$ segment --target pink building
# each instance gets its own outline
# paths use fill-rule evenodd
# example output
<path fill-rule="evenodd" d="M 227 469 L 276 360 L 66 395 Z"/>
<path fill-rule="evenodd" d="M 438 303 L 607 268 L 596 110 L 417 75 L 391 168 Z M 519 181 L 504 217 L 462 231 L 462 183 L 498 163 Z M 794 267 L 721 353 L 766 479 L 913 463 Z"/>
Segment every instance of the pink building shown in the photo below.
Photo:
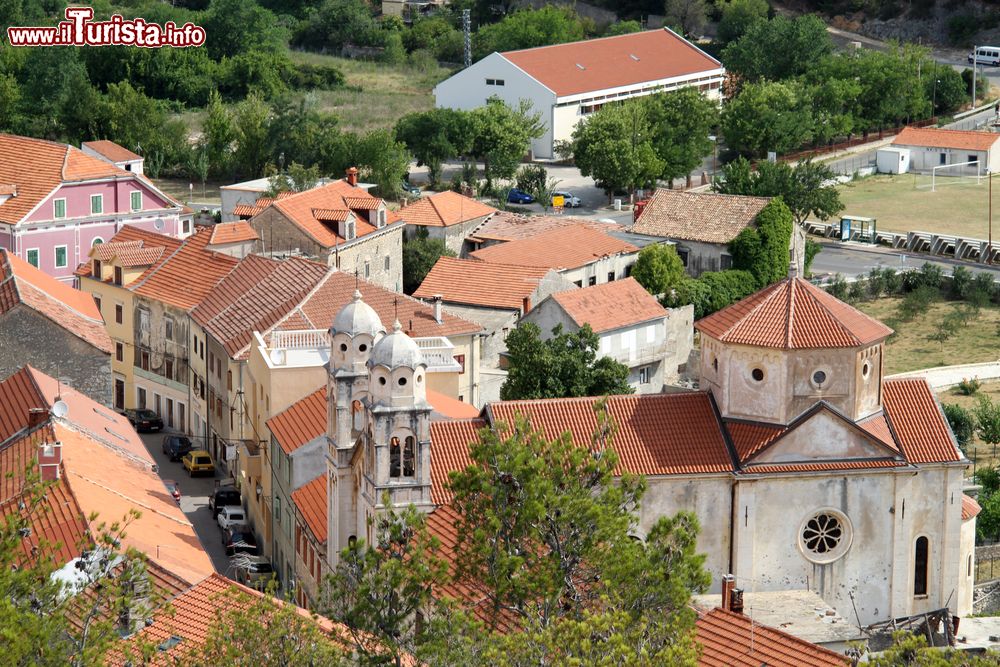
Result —
<path fill-rule="evenodd" d="M 73 281 L 75 267 L 87 260 L 91 246 L 107 241 L 126 225 L 133 225 L 162 234 L 182 238 L 192 233 L 191 211 L 169 198 L 141 175 L 141 170 L 127 171 L 110 162 L 65 144 L 0 133 L 0 246 L 52 276 L 66 282 Z"/>

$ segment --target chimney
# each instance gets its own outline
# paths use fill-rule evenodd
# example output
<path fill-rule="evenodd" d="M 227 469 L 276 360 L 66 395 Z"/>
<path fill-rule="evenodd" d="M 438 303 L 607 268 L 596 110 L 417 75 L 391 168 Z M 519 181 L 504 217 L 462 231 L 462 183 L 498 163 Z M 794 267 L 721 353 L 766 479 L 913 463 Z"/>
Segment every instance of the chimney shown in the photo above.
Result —
<path fill-rule="evenodd" d="M 30 408 L 28 416 L 28 428 L 32 429 L 44 423 L 48 418 L 49 414 L 48 410 L 41 408 Z"/>
<path fill-rule="evenodd" d="M 743 598 L 743 589 L 737 588 L 732 588 L 730 592 L 730 600 L 729 611 L 735 613 L 742 614 L 744 609 Z"/>
<path fill-rule="evenodd" d="M 433 302 L 433 308 L 434 318 L 437 323 L 440 324 L 442 323 L 442 301 L 443 297 L 439 293 L 432 296 Z"/>
<path fill-rule="evenodd" d="M 357 186 L 357 177 L 358 171 L 356 167 L 351 167 L 346 170 L 346 175 L 345 179 L 347 183 L 353 186 Z"/>
<path fill-rule="evenodd" d="M 38 458 L 41 481 L 57 481 L 60 477 L 60 468 L 62 455 L 61 448 L 61 442 L 57 441 L 54 443 L 44 443 L 39 446 Z"/>
<path fill-rule="evenodd" d="M 730 574 L 723 575 L 722 582 L 721 608 L 728 611 L 731 607 L 731 593 L 735 586 L 735 577 Z"/>
<path fill-rule="evenodd" d="M 525 296 L 522 300 L 522 316 L 528 313 L 531 309 L 532 304 L 530 296 Z"/>

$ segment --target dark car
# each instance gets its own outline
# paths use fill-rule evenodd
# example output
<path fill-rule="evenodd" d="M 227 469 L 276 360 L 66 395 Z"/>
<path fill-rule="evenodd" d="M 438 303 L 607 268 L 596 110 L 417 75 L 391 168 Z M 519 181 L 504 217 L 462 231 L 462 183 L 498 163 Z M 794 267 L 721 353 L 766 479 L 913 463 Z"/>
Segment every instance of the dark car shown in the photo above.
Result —
<path fill-rule="evenodd" d="M 508 192 L 507 202 L 517 204 L 529 204 L 534 202 L 535 200 L 533 196 L 517 188 L 513 188 Z"/>
<path fill-rule="evenodd" d="M 257 555 L 257 542 L 253 533 L 245 531 L 226 531 L 223 537 L 223 541 L 227 557 L 240 553 L 252 555 Z"/>
<path fill-rule="evenodd" d="M 163 453 L 168 456 L 170 461 L 178 461 L 185 455 L 194 449 L 192 441 L 185 436 L 171 435 L 163 437 L 162 446 Z"/>
<path fill-rule="evenodd" d="M 240 492 L 234 488 L 230 487 L 223 487 L 215 490 L 213 494 L 209 496 L 209 507 L 211 508 L 213 518 L 217 517 L 222 507 L 229 506 L 241 506 L 242 502 Z"/>
<path fill-rule="evenodd" d="M 135 430 L 139 432 L 161 431 L 163 427 L 163 422 L 159 415 L 153 411 L 148 409 L 125 409 L 124 414 Z"/>

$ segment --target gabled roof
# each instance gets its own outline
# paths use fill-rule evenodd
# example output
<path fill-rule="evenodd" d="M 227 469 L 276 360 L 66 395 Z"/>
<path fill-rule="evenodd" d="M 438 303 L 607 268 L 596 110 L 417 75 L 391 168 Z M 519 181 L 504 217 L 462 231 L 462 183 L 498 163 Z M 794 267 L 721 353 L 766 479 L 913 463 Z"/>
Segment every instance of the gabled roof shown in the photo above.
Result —
<path fill-rule="evenodd" d="M 327 427 L 327 387 L 323 386 L 267 420 L 266 423 L 272 435 L 286 454 L 291 454 L 302 446 L 326 433 Z"/>
<path fill-rule="evenodd" d="M 845 667 L 850 663 L 846 657 L 771 627 L 756 623 L 748 616 L 717 608 L 710 612 L 701 614 L 696 622 L 696 638 L 703 650 L 698 664 L 704 667 L 827 667 Z"/>
<path fill-rule="evenodd" d="M 444 420 L 465 419 L 478 417 L 481 411 L 474 406 L 447 395 L 431 389 L 427 388 L 426 393 L 427 402 L 432 406 L 431 420 Z"/>
<path fill-rule="evenodd" d="M 209 245 L 221 245 L 259 240 L 260 236 L 246 221 L 240 220 L 239 221 L 218 223 L 212 226 L 212 234 Z"/>
<path fill-rule="evenodd" d="M 1000 135 L 992 132 L 927 128 L 905 127 L 892 142 L 892 146 L 914 146 L 934 148 L 948 148 L 962 150 L 987 151 L 1000 139 Z"/>
<path fill-rule="evenodd" d="M 302 515 L 308 528 L 315 538 L 322 544 L 326 543 L 328 535 L 328 501 L 327 478 L 325 472 L 291 493 L 291 499 Z"/>
<path fill-rule="evenodd" d="M 788 278 L 767 287 L 754 294 L 695 323 L 695 329 L 722 342 L 769 348 L 792 349 L 854 348 L 875 343 L 893 334 L 890 328 L 829 294 L 801 278 Z"/>
<path fill-rule="evenodd" d="M 442 256 L 431 269 L 413 295 L 418 298 L 429 299 L 436 295 L 442 295 L 444 302 L 448 303 L 514 310 L 522 309 L 524 298 L 529 297 L 538 289 L 540 281 L 551 270 L 545 267 L 519 266 Z"/>
<path fill-rule="evenodd" d="M 101 159 L 87 155 L 79 149 L 65 144 L 38 139 L 0 133 L 0 183 L 16 187 L 16 194 L 0 204 L 0 223 L 15 224 L 19 222 L 62 183 L 132 175 Z"/>
<path fill-rule="evenodd" d="M 630 34 L 515 51 L 503 52 L 502 56 L 561 97 L 696 74 L 702 72 L 721 69 L 721 63 L 668 29 L 659 29 Z"/>
<path fill-rule="evenodd" d="M 636 281 L 630 277 L 623 280 L 614 281 L 579 289 L 554 293 L 549 297 L 579 326 L 589 324 L 596 334 L 664 318 L 668 316 L 667 310 Z"/>
<path fill-rule="evenodd" d="M 926 380 L 922 378 L 901 378 L 883 380 L 883 403 L 889 422 L 907 460 L 912 463 L 958 462 L 964 458 L 956 444 L 939 405 Z"/>
<path fill-rule="evenodd" d="M 630 230 L 634 233 L 671 239 L 720 244 L 728 243 L 737 237 L 741 231 L 754 224 L 757 216 L 769 202 L 771 198 L 711 193 L 698 193 L 660 188 L 655 191 Z"/>
<path fill-rule="evenodd" d="M 242 359 L 248 355 L 254 331 L 266 331 L 284 317 L 314 289 L 332 269 L 323 264 L 300 258 L 292 258 L 280 261 L 251 254 L 238 263 L 235 268 L 218 283 L 191 312 L 192 318 L 222 344 L 232 359 Z"/>
<path fill-rule="evenodd" d="M 425 226 L 447 227 L 469 221 L 481 217 L 497 213 L 496 209 L 477 200 L 453 191 L 444 191 L 430 196 L 421 198 L 398 211 L 399 217 L 407 224 Z"/>
<path fill-rule="evenodd" d="M 110 140 L 94 140 L 96 141 L 83 142 L 82 146 L 90 149 L 106 158 L 110 161 L 115 163 L 128 161 L 143 160 L 142 156 L 137 154 Z"/>
<path fill-rule="evenodd" d="M 471 253 L 472 258 L 490 262 L 513 265 L 541 267 L 559 270 L 579 268 L 606 256 L 639 252 L 636 246 L 585 225 L 573 225 L 550 230 L 527 239 L 507 242 L 486 247 Z"/>
<path fill-rule="evenodd" d="M 448 488 L 449 472 L 462 470 L 472 463 L 469 453 L 469 444 L 479 440 L 478 431 L 489 426 L 487 419 L 478 418 L 431 422 L 431 465 L 432 501 L 437 505 L 446 505 L 451 502 L 452 494 Z"/>
<path fill-rule="evenodd" d="M 589 219 L 559 216 L 527 215 L 501 212 L 491 217 L 479 226 L 470 234 L 469 238 L 475 240 L 495 240 L 510 241 L 530 238 L 549 231 L 570 226 L 586 226 L 599 231 L 606 231 L 617 227 L 611 224 Z"/>
<path fill-rule="evenodd" d="M 75 289 L 37 269 L 7 250 L 0 248 L 0 316 L 19 305 L 23 305 L 45 317 L 100 351 L 110 354 L 113 348 L 111 340 L 105 329 L 103 320 L 91 294 Z"/>
<path fill-rule="evenodd" d="M 141 267 L 148 267 L 132 284 L 137 284 L 173 255 L 182 244 L 183 240 L 142 229 L 134 225 L 124 225 L 107 243 L 95 245 L 90 251 L 90 257 L 104 262 L 123 260 L 122 266 Z M 74 274 L 80 277 L 90 277 L 92 273 L 92 262 L 88 261 L 81 264 Z"/>

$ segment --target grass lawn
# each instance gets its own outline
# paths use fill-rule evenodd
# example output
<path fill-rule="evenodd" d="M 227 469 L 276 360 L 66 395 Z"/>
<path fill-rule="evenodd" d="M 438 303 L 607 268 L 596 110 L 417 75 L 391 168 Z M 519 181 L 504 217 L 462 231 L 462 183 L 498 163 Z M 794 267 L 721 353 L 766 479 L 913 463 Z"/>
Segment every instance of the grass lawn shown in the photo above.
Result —
<path fill-rule="evenodd" d="M 219 187 L 229 182 L 214 182 L 210 181 L 205 184 L 204 192 L 200 182 L 194 182 L 194 189 L 189 191 L 189 185 L 193 182 L 188 179 L 162 178 L 152 181 L 159 189 L 176 200 L 185 203 L 192 201 L 200 203 L 221 203 L 221 199 Z"/>
<path fill-rule="evenodd" d="M 885 375 L 947 365 L 995 361 L 1000 355 L 998 348 L 998 326 L 1000 322 L 1000 307 L 990 306 L 982 309 L 978 318 L 959 330 L 957 334 L 943 344 L 929 339 L 945 316 L 957 307 L 956 303 L 942 300 L 931 304 L 924 314 L 908 322 L 899 322 L 897 313 L 901 298 L 893 297 L 862 303 L 857 306 L 860 310 L 892 327 L 897 333 L 886 346 L 885 359 Z"/>
<path fill-rule="evenodd" d="M 930 191 L 931 176 L 906 174 L 902 175 L 878 175 L 853 181 L 839 187 L 845 214 L 876 218 L 878 230 L 901 232 L 921 231 L 986 239 L 988 235 L 988 186 L 985 178 L 978 186 L 974 179 L 938 178 L 935 192 Z M 1000 207 L 1000 190 L 996 201 Z M 1000 208 L 996 213 L 1000 221 Z"/>

